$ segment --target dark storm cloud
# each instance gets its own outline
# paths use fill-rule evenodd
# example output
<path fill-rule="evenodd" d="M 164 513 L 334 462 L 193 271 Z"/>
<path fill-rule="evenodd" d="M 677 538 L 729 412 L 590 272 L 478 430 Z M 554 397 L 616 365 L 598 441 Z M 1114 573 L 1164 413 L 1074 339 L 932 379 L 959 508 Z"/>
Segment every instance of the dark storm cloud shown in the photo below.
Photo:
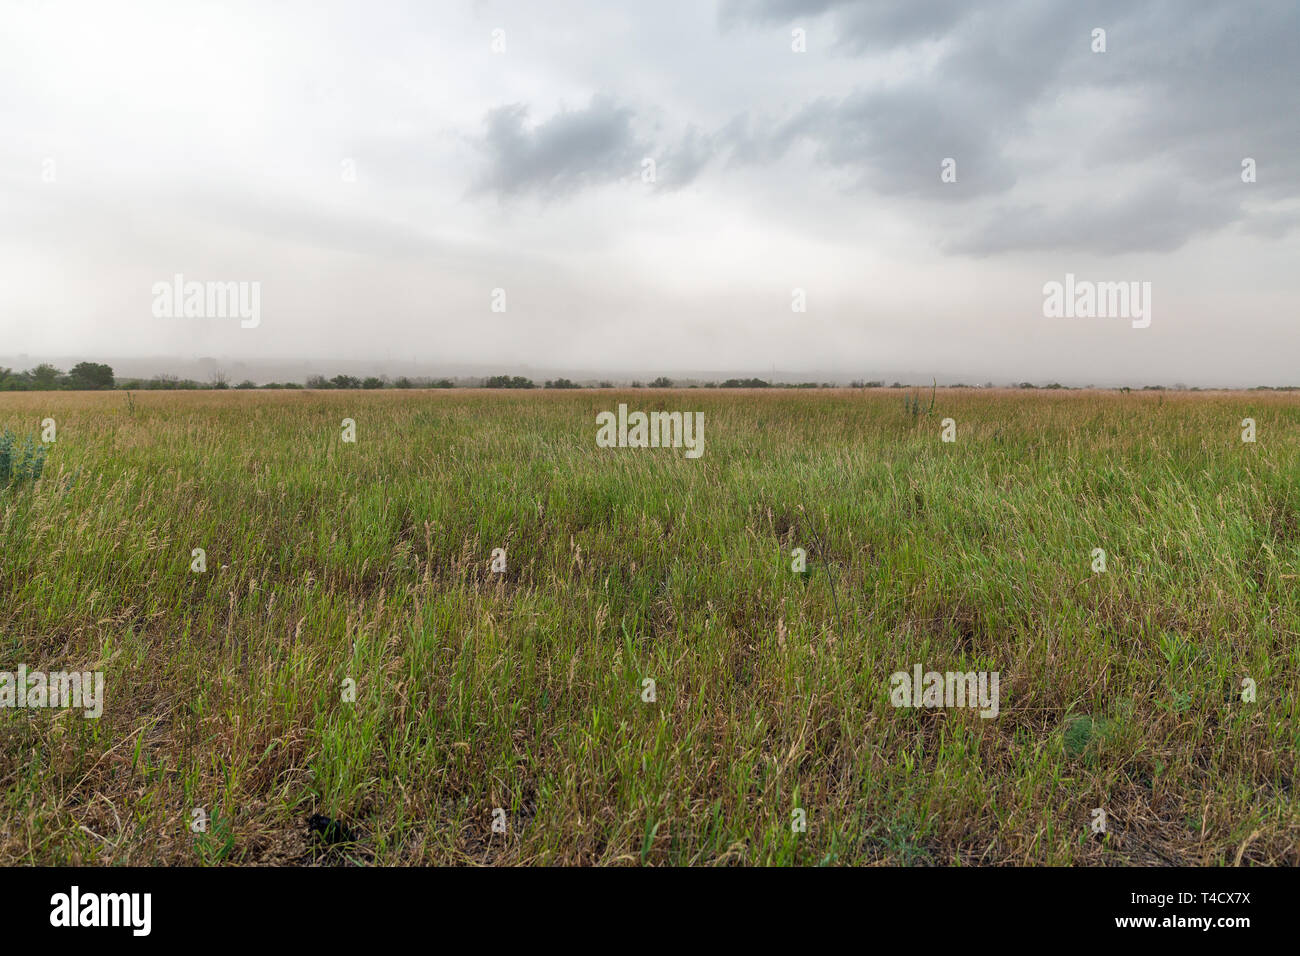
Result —
<path fill-rule="evenodd" d="M 895 81 L 812 97 L 784 113 L 745 112 L 710 133 L 691 127 L 675 146 L 657 154 L 636 138 L 634 110 L 597 96 L 586 110 L 560 112 L 530 128 L 525 105 L 502 106 L 488 114 L 485 141 L 490 167 L 479 186 L 500 196 L 528 193 L 552 197 L 634 175 L 643 157 L 654 154 L 661 167 L 657 191 L 675 190 L 699 177 L 716 157 L 736 165 L 773 165 L 802 143 L 819 163 L 845 176 L 849 191 L 925 202 L 915 215 L 930 218 L 948 235 L 945 208 L 979 198 L 993 204 L 943 248 L 973 256 L 1036 247 L 1108 252 L 1175 249 L 1194 235 L 1241 222 L 1252 235 L 1284 235 L 1291 219 L 1275 214 L 1253 226 L 1247 201 L 1293 198 L 1300 175 L 1300 128 L 1294 66 L 1300 59 L 1300 3 L 1272 2 L 1252 6 L 1248 17 L 1234 4 L 1159 2 L 1137 7 L 1117 0 L 1081 5 L 1061 0 L 1021 0 L 981 10 L 966 2 L 898 3 L 831 0 L 728 0 L 718 11 L 723 30 L 769 29 L 775 24 L 796 24 L 827 37 L 822 48 L 802 55 L 859 58 L 918 51 L 931 40 L 933 63 L 907 71 Z M 1260 165 L 1259 182 L 1242 184 L 1240 162 L 1248 155 Z M 949 157 L 956 163 L 957 183 L 940 183 L 940 165 Z M 1106 29 L 1106 53 L 1092 52 L 1093 28 Z M 1032 201 L 1019 193 L 1022 185 L 1036 185 Z"/>
<path fill-rule="evenodd" d="M 857 183 L 883 195 L 900 194 L 942 202 L 1003 194 L 986 227 L 948 246 L 951 250 L 977 254 L 1032 248 L 1084 248 L 1099 252 L 1169 250 L 1198 233 L 1243 221 L 1248 231 L 1275 236 L 1290 220 L 1272 213 L 1267 223 L 1252 225 L 1245 202 L 1295 197 L 1300 179 L 1300 98 L 1294 65 L 1300 61 L 1300 5 L 1289 0 L 1244 6 L 1226 3 L 1126 3 L 1016 2 L 979 10 L 967 3 L 850 3 L 833 0 L 728 0 L 719 13 L 724 28 L 796 24 L 823 15 L 835 38 L 831 50 L 857 57 L 914 48 L 925 40 L 943 41 L 937 63 L 885 88 L 852 92 L 837 100 L 821 98 L 764 125 L 748 118 L 729 129 L 734 156 L 744 162 L 771 162 L 801 138 L 812 143 L 821 162 L 849 171 Z M 1085 202 L 1067 188 L 1035 205 L 1011 198 L 1028 162 L 1014 150 L 1018 137 L 1027 138 L 1039 163 L 1044 150 L 1059 148 L 1059 163 L 1081 162 L 1094 174 L 1094 191 Z M 1068 101 L 1078 113 L 1074 128 L 1035 137 L 1036 125 L 1061 110 Z M 940 189 L 937 165 L 949 155 L 957 161 L 959 189 Z M 1248 186 L 1240 181 L 1241 160 L 1249 155 L 1260 165 L 1259 181 Z M 1094 27 L 1106 29 L 1107 53 L 1091 51 Z M 1050 187 L 1054 171 L 1039 169 L 1039 177 Z M 1096 98 L 1092 109 L 1080 105 L 1087 94 Z"/>
<path fill-rule="evenodd" d="M 528 126 L 529 106 L 520 103 L 491 109 L 485 120 L 486 132 L 482 143 L 489 156 L 489 171 L 479 184 L 480 189 L 503 196 L 530 193 L 551 197 L 639 174 L 641 159 L 650 153 L 637 139 L 632 126 L 633 112 L 597 95 L 586 109 L 562 111 L 534 126 Z"/>
<path fill-rule="evenodd" d="M 837 101 L 823 99 L 810 104 L 791 117 L 764 129 L 763 123 L 745 116 L 729 125 L 720 137 L 737 163 L 759 164 L 774 162 L 801 139 L 812 144 L 819 162 L 850 172 L 856 186 L 883 195 L 909 195 L 933 199 L 968 199 L 980 194 L 1005 190 L 1014 183 L 1013 167 L 962 96 L 944 99 L 912 86 L 901 90 L 858 92 Z M 954 192 L 937 189 L 942 161 L 949 158 L 957 160 L 961 190 Z"/>

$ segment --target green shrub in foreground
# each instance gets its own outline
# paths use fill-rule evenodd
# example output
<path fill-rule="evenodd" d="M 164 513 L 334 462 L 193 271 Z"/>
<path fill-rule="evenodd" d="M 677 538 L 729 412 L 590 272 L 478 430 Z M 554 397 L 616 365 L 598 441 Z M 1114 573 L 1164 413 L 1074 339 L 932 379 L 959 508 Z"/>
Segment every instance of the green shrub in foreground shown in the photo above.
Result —
<path fill-rule="evenodd" d="M 46 446 L 37 444 L 30 435 L 20 446 L 17 436 L 7 428 L 0 435 L 0 489 L 17 486 L 36 481 L 42 473 L 47 451 Z"/>

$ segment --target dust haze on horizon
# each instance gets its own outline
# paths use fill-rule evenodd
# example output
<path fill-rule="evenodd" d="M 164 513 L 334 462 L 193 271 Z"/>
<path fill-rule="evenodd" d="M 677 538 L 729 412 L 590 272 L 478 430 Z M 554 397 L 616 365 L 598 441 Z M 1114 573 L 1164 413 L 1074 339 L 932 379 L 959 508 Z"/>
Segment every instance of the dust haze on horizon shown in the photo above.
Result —
<path fill-rule="evenodd" d="M 981 7 L 954 0 L 915 4 L 836 0 L 732 0 L 605 5 L 592 2 L 335 3 L 141 2 L 120 10 L 85 2 L 0 3 L 0 361 L 121 360 L 183 375 L 205 359 L 224 367 L 414 374 L 548 370 L 594 378 L 721 373 L 827 380 L 1232 386 L 1300 384 L 1300 268 L 1300 6 L 1293 2 L 1094 4 L 1025 0 Z M 1151 326 L 1137 329 L 1123 318 L 1044 318 L 1044 285 L 1069 275 L 1088 281 L 1151 283 Z M 261 318 L 253 329 L 232 318 L 158 318 L 152 289 L 179 274 L 192 281 L 259 283 Z M 505 312 L 492 312 L 494 290 L 505 290 Z"/>

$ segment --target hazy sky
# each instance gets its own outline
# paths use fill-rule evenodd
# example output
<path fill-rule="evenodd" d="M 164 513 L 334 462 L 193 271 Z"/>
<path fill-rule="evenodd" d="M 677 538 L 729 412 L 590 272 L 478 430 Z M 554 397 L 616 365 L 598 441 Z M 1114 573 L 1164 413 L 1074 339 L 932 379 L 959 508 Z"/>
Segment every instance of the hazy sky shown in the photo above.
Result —
<path fill-rule="evenodd" d="M 870 379 L 908 370 L 942 379 L 1215 384 L 1300 383 L 1300 3 L 1196 2 L 722 0 L 450 2 L 79 2 L 0 0 L 0 354 L 281 359 L 346 357 L 592 369 L 826 370 Z M 1151 326 L 1114 318 L 1045 318 L 1043 285 L 1072 273 L 1082 280 L 1151 282 Z M 233 318 L 156 318 L 152 288 L 180 273 L 188 280 L 260 282 L 261 324 L 249 329 Z M 955 159 L 956 182 L 940 181 L 944 159 Z M 1255 160 L 1256 182 L 1242 182 L 1243 159 Z M 505 289 L 505 313 L 490 310 L 496 288 Z M 805 293 L 807 312 L 792 311 L 793 289 Z M 1095 28 L 1105 29 L 1105 53 L 1093 52 Z"/>

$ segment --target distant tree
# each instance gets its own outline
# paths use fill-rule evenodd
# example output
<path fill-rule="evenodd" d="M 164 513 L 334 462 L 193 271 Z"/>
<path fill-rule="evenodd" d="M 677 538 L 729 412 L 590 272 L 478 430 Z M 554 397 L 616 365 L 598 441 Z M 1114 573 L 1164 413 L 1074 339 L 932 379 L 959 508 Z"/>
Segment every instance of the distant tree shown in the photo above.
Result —
<path fill-rule="evenodd" d="M 250 380 L 244 380 L 234 387 L 237 389 L 244 390 L 257 388 L 256 384 Z"/>
<path fill-rule="evenodd" d="M 322 375 L 312 375 L 307 378 L 306 383 L 306 387 L 310 389 L 330 389 L 334 387 L 332 383 Z"/>
<path fill-rule="evenodd" d="M 527 389 L 536 388 L 535 384 L 532 380 L 519 376 L 498 375 L 487 378 L 484 382 L 483 388 L 520 388 Z"/>
<path fill-rule="evenodd" d="M 401 376 L 394 381 L 393 386 L 394 388 L 403 389 L 410 389 L 414 387 L 412 382 L 407 376 Z"/>
<path fill-rule="evenodd" d="M 599 388 L 606 389 L 612 388 L 614 387 L 612 382 L 604 380 L 599 383 Z"/>
<path fill-rule="evenodd" d="M 650 388 L 663 389 L 675 387 L 673 381 L 665 376 L 660 376 L 652 381 L 649 386 Z"/>
<path fill-rule="evenodd" d="M 446 389 L 454 388 L 455 386 L 452 380 L 445 378 L 439 378 L 430 383 L 429 387 L 433 388 Z"/>
<path fill-rule="evenodd" d="M 384 383 L 382 379 L 374 376 L 371 376 L 364 379 L 361 386 L 366 389 L 380 389 L 384 387 Z"/>
<path fill-rule="evenodd" d="M 356 389 L 361 387 L 361 381 L 356 377 L 340 374 L 335 376 L 331 379 L 332 387 L 339 389 Z"/>
<path fill-rule="evenodd" d="M 544 388 L 565 389 L 575 389 L 580 387 L 577 384 L 566 378 L 560 378 L 553 381 L 547 381 Z"/>
<path fill-rule="evenodd" d="M 51 364 L 43 363 L 31 370 L 30 375 L 35 387 L 39 389 L 51 389 L 55 387 L 62 372 Z"/>
<path fill-rule="evenodd" d="M 114 376 L 112 368 L 105 364 L 86 362 L 80 362 L 71 369 L 68 375 L 68 379 L 70 387 L 81 390 L 88 390 L 111 389 L 114 384 Z"/>

